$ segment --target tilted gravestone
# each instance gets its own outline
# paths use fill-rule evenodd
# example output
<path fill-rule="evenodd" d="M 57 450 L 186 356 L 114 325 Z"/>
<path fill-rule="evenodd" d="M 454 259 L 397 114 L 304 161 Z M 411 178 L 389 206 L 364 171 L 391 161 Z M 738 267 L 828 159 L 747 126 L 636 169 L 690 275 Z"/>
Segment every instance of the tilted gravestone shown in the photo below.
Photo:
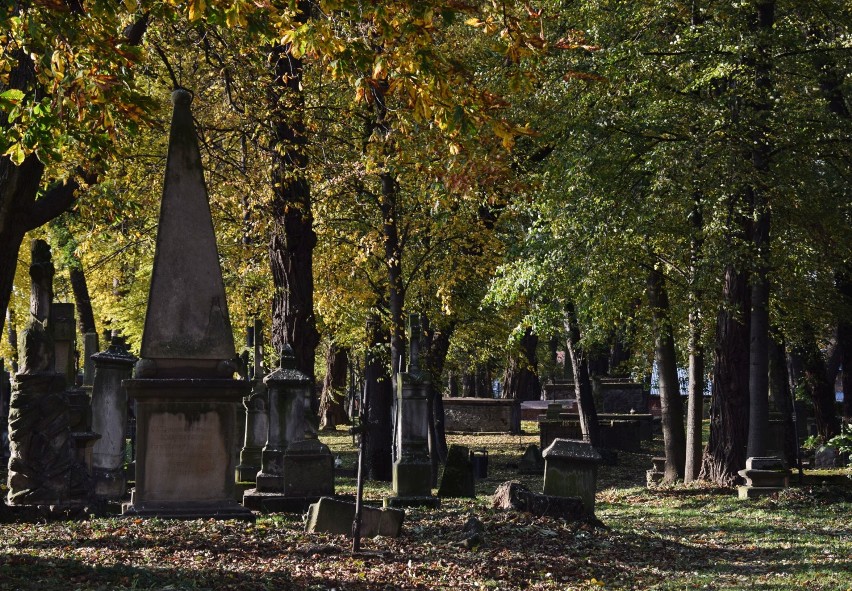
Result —
<path fill-rule="evenodd" d="M 472 498 L 476 496 L 473 464 L 469 448 L 459 445 L 450 445 L 438 493 L 438 497 L 461 497 Z"/>
<path fill-rule="evenodd" d="M 124 382 L 129 398 L 136 402 L 136 484 L 124 513 L 131 515 L 188 518 L 199 517 L 253 519 L 253 515 L 234 500 L 237 439 L 236 410 L 249 385 L 247 381 L 234 379 L 236 356 L 209 203 L 191 110 L 192 94 L 180 88 L 172 93 L 173 114 L 153 269 L 139 361 L 136 365 L 135 378 Z"/>

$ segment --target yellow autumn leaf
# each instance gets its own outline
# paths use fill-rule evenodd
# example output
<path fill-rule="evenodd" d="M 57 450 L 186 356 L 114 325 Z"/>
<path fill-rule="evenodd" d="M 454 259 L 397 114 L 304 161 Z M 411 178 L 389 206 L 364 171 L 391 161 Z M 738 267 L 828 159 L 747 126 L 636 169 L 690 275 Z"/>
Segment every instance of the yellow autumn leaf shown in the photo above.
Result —
<path fill-rule="evenodd" d="M 206 5 L 205 0 L 190 0 L 189 5 L 189 17 L 190 21 L 194 21 L 199 19 L 203 15 Z"/>

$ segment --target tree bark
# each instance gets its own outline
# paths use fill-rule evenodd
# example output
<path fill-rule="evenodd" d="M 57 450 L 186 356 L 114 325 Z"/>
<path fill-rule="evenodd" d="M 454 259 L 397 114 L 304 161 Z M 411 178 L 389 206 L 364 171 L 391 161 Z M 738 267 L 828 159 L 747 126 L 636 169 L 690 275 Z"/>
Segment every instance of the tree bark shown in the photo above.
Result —
<path fill-rule="evenodd" d="M 349 349 L 339 347 L 332 341 L 325 349 L 325 357 L 326 373 L 323 383 L 319 410 L 320 422 L 319 426 L 320 430 L 334 430 L 338 425 L 350 423 L 345 407 L 346 393 L 346 383 L 348 372 L 348 361 Z"/>
<path fill-rule="evenodd" d="M 674 482 L 684 478 L 686 442 L 683 409 L 676 364 L 676 354 L 669 313 L 669 303 L 663 275 L 657 268 L 650 270 L 647 286 L 647 293 L 656 331 L 655 346 L 655 359 L 658 371 L 662 416 L 662 425 L 666 460 L 664 482 Z"/>
<path fill-rule="evenodd" d="M 797 451 L 798 445 L 793 409 L 793 403 L 787 374 L 786 357 L 784 345 L 775 338 L 771 338 L 769 344 L 769 393 L 770 403 L 781 416 L 784 424 L 784 446 L 783 453 L 788 466 L 796 466 L 798 457 Z"/>
<path fill-rule="evenodd" d="M 274 135 L 272 143 L 272 166 L 273 198 L 272 211 L 273 227 L 269 250 L 274 287 L 272 327 L 272 342 L 277 352 L 287 343 L 293 348 L 297 368 L 315 381 L 315 352 L 319 340 L 313 308 L 313 250 L 316 244 L 316 236 L 314 231 L 309 186 L 304 172 L 309 160 L 306 151 L 307 131 L 304 119 L 304 95 L 301 89 L 303 74 L 302 60 L 293 56 L 289 44 L 273 48 L 271 61 L 274 71 L 274 81 L 270 89 L 270 100 L 274 125 Z M 309 16 L 309 3 L 303 0 L 297 1 L 297 22 L 306 23 Z"/>
<path fill-rule="evenodd" d="M 737 271 L 731 264 L 725 270 L 723 286 L 723 304 L 718 312 L 712 390 L 709 440 L 704 454 L 700 478 L 714 482 L 722 486 L 730 486 L 738 477 L 737 473 L 745 464 L 748 432 L 749 333 L 749 296 L 745 273 Z"/>
<path fill-rule="evenodd" d="M 533 333 L 529 326 L 521 340 L 519 355 L 510 354 L 504 376 L 502 398 L 521 400 L 539 400 L 541 396 L 541 384 L 537 374 L 538 362 L 536 353 L 539 337 Z"/>
<path fill-rule="evenodd" d="M 749 429 L 747 457 L 765 457 L 768 435 L 769 407 L 768 403 L 769 296 L 770 287 L 768 282 L 771 216 L 766 187 L 762 185 L 762 180 L 769 172 L 771 148 L 769 141 L 768 120 L 771 108 L 771 48 L 770 37 L 774 23 L 775 2 L 763 0 L 757 4 L 757 48 L 754 67 L 755 75 L 756 98 L 754 107 L 755 129 L 752 145 L 752 164 L 757 174 L 757 180 L 750 190 L 755 221 L 752 238 L 757 258 L 756 266 L 751 276 L 751 300 L 749 372 Z"/>
<path fill-rule="evenodd" d="M 390 375 L 386 363 L 387 334 L 382 328 L 380 320 L 375 316 L 368 319 L 367 334 L 369 346 L 365 362 L 365 387 L 370 389 L 369 406 L 366 410 L 368 435 L 365 459 L 366 472 L 370 479 L 387 482 L 392 480 L 392 445 L 393 441 L 392 424 L 392 406 L 393 392 Z"/>
<path fill-rule="evenodd" d="M 702 256 L 703 238 L 702 194 L 696 191 L 693 195 L 693 206 L 689 216 L 692 233 L 690 241 L 689 296 L 689 314 L 688 318 L 689 330 L 688 343 L 689 357 L 688 380 L 688 403 L 686 433 L 686 453 L 684 477 L 686 484 L 697 479 L 700 473 L 702 452 L 704 391 L 705 387 L 705 366 L 700 303 L 702 295 L 698 288 L 699 268 Z"/>
<path fill-rule="evenodd" d="M 93 333 L 97 333 L 90 295 L 84 271 L 81 262 L 74 256 L 76 264 L 70 267 L 69 272 L 71 285 L 75 300 L 78 319 L 78 327 L 81 334 Z"/>
<path fill-rule="evenodd" d="M 817 344 L 815 336 L 811 333 L 797 351 L 797 356 L 802 360 L 802 370 L 801 381 L 813 404 L 814 416 L 818 434 L 823 443 L 840 433 L 840 421 L 835 409 L 835 394 L 834 383 L 827 380 L 824 358 Z"/>
<path fill-rule="evenodd" d="M 580 339 L 580 333 L 575 310 L 573 304 L 569 303 L 566 307 L 565 325 L 567 333 L 566 344 L 571 362 L 576 397 L 581 428 L 584 438 L 596 448 L 601 445 L 597 415 L 588 368 L 582 347 L 579 345 Z"/>
<path fill-rule="evenodd" d="M 438 472 L 438 465 L 446 462 L 448 447 L 446 438 L 444 406 L 439 386 L 450 344 L 450 340 L 455 328 L 455 321 L 451 321 L 444 330 L 433 329 L 427 315 L 421 315 L 421 324 L 423 328 L 422 366 L 428 373 L 430 377 L 430 384 L 427 403 L 427 413 L 429 420 L 428 443 L 433 472 L 433 482 L 437 482 Z"/>

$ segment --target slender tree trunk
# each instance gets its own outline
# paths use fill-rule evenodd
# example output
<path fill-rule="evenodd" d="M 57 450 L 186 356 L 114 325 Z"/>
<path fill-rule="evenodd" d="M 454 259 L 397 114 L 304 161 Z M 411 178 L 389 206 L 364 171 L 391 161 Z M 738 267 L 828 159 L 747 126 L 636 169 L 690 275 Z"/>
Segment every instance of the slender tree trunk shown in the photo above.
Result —
<path fill-rule="evenodd" d="M 90 295 L 84 271 L 81 262 L 76 258 L 75 265 L 69 268 L 70 281 L 74 295 L 78 317 L 78 327 L 81 334 L 93 333 L 97 333 Z"/>
<path fill-rule="evenodd" d="M 337 425 L 349 424 L 349 418 L 344 405 L 346 397 L 346 381 L 348 373 L 348 361 L 349 349 L 339 347 L 332 341 L 325 349 L 326 374 L 323 383 L 319 409 L 320 422 L 319 429 L 324 430 L 334 430 Z"/>
<path fill-rule="evenodd" d="M 377 317 L 368 318 L 367 335 L 370 344 L 365 361 L 365 387 L 370 389 L 369 406 L 366 410 L 368 435 L 365 462 L 369 478 L 378 481 L 392 481 L 392 445 L 393 441 L 392 424 L 392 405 L 393 391 L 384 353 L 387 342 L 387 335 L 382 328 L 380 321 Z"/>
<path fill-rule="evenodd" d="M 647 293 L 654 321 L 656 334 L 655 345 L 655 357 L 659 378 L 663 433 L 666 462 L 664 482 L 674 482 L 684 478 L 686 442 L 682 401 L 677 373 L 676 354 L 669 315 L 669 303 L 663 275 L 658 269 L 651 269 L 648 280 Z"/>
<path fill-rule="evenodd" d="M 755 127 L 752 152 L 752 163 L 757 175 L 756 183 L 751 187 L 751 193 L 755 222 L 752 237 L 757 256 L 757 265 L 751 276 L 750 358 L 749 388 L 750 401 L 749 414 L 749 430 L 747 455 L 751 457 L 765 456 L 768 433 L 769 407 L 768 403 L 769 295 L 770 288 L 768 278 L 770 247 L 770 210 L 764 178 L 769 174 L 771 148 L 767 121 L 771 111 L 772 84 L 771 79 L 771 36 L 774 23 L 775 2 L 764 0 L 757 3 L 757 48 L 755 60 L 755 76 L 756 98 L 754 107 Z"/>
<path fill-rule="evenodd" d="M 275 290 L 273 302 L 272 342 L 277 352 L 287 343 L 293 348 L 297 368 L 315 381 L 315 352 L 319 340 L 313 308 L 313 250 L 316 244 L 316 236 L 314 231 L 309 187 L 305 170 L 309 160 L 306 152 L 307 130 L 304 119 L 304 95 L 302 90 L 303 66 L 302 59 L 293 56 L 290 45 L 276 46 L 272 51 L 271 62 L 274 69 L 274 82 L 270 90 L 270 99 L 274 128 L 272 165 L 273 197 L 272 211 L 273 227 L 269 250 L 272 274 Z M 309 3 L 303 0 L 297 1 L 297 21 L 305 23 L 309 16 Z"/>
<path fill-rule="evenodd" d="M 391 371 L 395 381 L 395 376 L 400 370 L 400 364 L 405 355 L 405 346 L 404 289 L 402 279 L 402 250 L 398 230 L 398 210 L 397 206 L 398 188 L 394 178 L 388 174 L 381 174 L 381 199 L 380 204 L 383 222 L 383 231 L 385 258 L 388 276 L 388 307 L 391 325 L 390 332 Z"/>
<path fill-rule="evenodd" d="M 599 426 L 589 373 L 582 347 L 579 345 L 580 339 L 580 333 L 575 310 L 573 304 L 569 304 L 566 308 L 565 326 L 567 331 L 566 347 L 571 361 L 575 391 L 581 428 L 584 438 L 595 447 L 600 446 Z"/>
<path fill-rule="evenodd" d="M 696 191 L 693 195 L 693 207 L 688 218 L 693 229 L 690 244 L 689 295 L 689 315 L 688 319 L 689 329 L 688 343 L 689 357 L 688 380 L 688 404 L 686 432 L 686 452 L 684 481 L 688 483 L 697 479 L 701 468 L 703 425 L 703 414 L 705 379 L 705 365 L 700 304 L 701 294 L 698 288 L 699 272 L 703 242 L 703 216 L 701 202 L 702 194 Z"/>
<path fill-rule="evenodd" d="M 430 456 L 433 460 L 433 465 L 437 462 L 444 463 L 446 460 L 448 447 L 446 438 L 444 409 L 442 397 L 439 387 L 452 335 L 455 328 L 455 321 L 451 321 L 447 327 L 442 330 L 434 329 L 426 315 L 421 315 L 424 339 L 424 345 L 422 351 L 423 360 L 422 365 L 430 375 L 429 410 L 430 425 L 429 436 Z"/>
<path fill-rule="evenodd" d="M 538 362 L 536 353 L 539 337 L 533 333 L 531 328 L 527 328 L 521 340 L 519 355 L 510 354 L 504 376 L 502 398 L 521 400 L 539 400 L 541 396 L 541 384 L 537 374 Z"/>
<path fill-rule="evenodd" d="M 700 478 L 725 486 L 731 485 L 738 477 L 737 472 L 745 466 L 748 426 L 749 334 L 748 320 L 749 298 L 745 274 L 730 265 L 725 270 L 723 289 L 723 303 L 717 317 L 715 356 L 713 375 L 709 440 L 704 454 Z"/>

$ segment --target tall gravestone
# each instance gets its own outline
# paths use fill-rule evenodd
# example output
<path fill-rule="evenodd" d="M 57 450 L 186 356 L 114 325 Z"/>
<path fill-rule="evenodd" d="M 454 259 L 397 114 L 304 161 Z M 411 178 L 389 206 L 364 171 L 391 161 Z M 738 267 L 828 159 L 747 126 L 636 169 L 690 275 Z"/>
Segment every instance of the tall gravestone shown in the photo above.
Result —
<path fill-rule="evenodd" d="M 135 488 L 123 512 L 130 515 L 193 518 L 253 519 L 252 513 L 234 500 L 237 439 L 236 410 L 249 385 L 246 380 L 234 380 L 236 354 L 196 134 L 190 108 L 192 94 L 180 88 L 171 94 L 174 107 L 154 262 L 140 354 L 133 379 L 124 382 L 129 397 L 136 402 L 136 449 Z"/>
<path fill-rule="evenodd" d="M 64 371 L 57 371 L 55 364 L 54 340 L 50 323 L 53 292 L 52 284 L 55 271 L 51 258 L 50 247 L 41 239 L 32 242 L 30 274 L 31 279 L 30 320 L 22 335 L 23 345 L 20 368 L 15 377 L 10 400 L 9 423 L 10 457 L 8 467 L 8 504 L 13 505 L 36 505 L 63 506 L 71 501 L 71 481 L 79 467 L 75 460 L 74 444 L 71 436 L 69 404 Z"/>
<path fill-rule="evenodd" d="M 262 360 L 262 324 L 260 320 L 255 320 L 250 345 L 253 349 L 253 364 L 249 371 L 252 387 L 251 394 L 243 399 L 243 405 L 245 409 L 245 419 L 244 444 L 240 453 L 240 462 L 236 470 L 237 481 L 244 482 L 255 482 L 257 474 L 261 469 L 261 458 L 263 446 L 266 442 L 269 424 L 267 387 L 264 383 L 264 376 Z"/>
<path fill-rule="evenodd" d="M 392 485 L 394 495 L 384 500 L 385 505 L 393 507 L 418 506 L 438 507 L 440 503 L 439 499 L 431 495 L 432 471 L 428 448 L 428 415 L 427 394 L 429 386 L 427 374 L 420 369 L 419 358 L 420 324 L 416 316 L 412 314 L 409 318 L 409 363 L 407 372 L 397 373 L 396 388 L 396 447 L 398 455 L 393 464 Z"/>
<path fill-rule="evenodd" d="M 126 491 L 126 476 L 124 467 L 126 440 L 127 416 L 126 392 L 121 382 L 130 378 L 136 358 L 128 352 L 122 338 L 115 336 L 107 350 L 90 356 L 93 364 L 92 411 L 92 428 L 102 436 L 95 444 L 93 451 L 93 466 L 94 492 L 98 498 L 114 501 L 122 500 Z"/>

